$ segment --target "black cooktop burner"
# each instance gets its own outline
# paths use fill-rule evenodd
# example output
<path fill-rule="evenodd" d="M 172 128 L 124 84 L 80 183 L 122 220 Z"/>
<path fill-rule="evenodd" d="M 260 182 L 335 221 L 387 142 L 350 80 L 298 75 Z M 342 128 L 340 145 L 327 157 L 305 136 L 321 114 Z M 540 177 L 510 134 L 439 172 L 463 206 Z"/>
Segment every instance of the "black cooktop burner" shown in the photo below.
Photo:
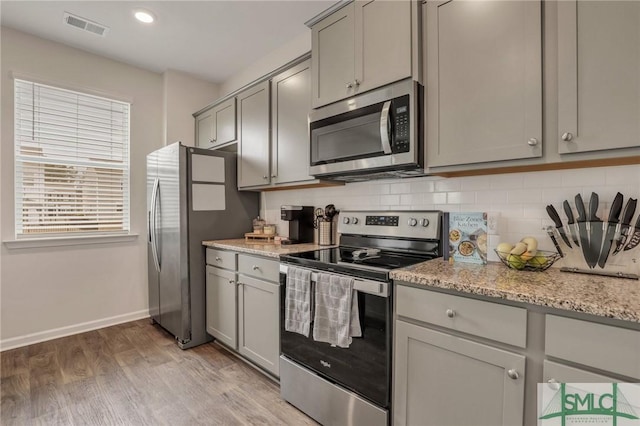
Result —
<path fill-rule="evenodd" d="M 388 274 L 390 270 L 409 266 L 433 258 L 433 256 L 400 253 L 371 248 L 341 246 L 337 248 L 330 248 L 281 256 L 280 261 L 291 264 L 295 264 L 309 268 L 324 271 L 340 273 L 357 277 L 385 281 L 389 280 Z"/>

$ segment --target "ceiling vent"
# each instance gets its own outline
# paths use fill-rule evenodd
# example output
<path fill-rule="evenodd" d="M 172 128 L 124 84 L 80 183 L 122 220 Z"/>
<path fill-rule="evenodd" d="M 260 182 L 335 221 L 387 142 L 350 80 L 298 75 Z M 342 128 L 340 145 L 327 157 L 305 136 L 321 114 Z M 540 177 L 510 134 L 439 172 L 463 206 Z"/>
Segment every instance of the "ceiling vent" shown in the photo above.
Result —
<path fill-rule="evenodd" d="M 65 24 L 100 36 L 105 37 L 110 28 L 103 25 L 93 22 L 81 17 L 65 12 L 64 15 L 64 20 Z"/>

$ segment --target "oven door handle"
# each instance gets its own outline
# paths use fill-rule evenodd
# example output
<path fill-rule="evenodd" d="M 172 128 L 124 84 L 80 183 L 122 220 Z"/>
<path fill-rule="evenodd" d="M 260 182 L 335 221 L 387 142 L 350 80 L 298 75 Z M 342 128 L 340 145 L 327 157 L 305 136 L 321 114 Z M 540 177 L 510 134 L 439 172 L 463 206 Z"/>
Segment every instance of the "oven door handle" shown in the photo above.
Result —
<path fill-rule="evenodd" d="M 350 277 L 354 279 L 354 284 L 353 289 L 357 291 L 382 297 L 389 297 L 389 283 L 369 280 L 364 280 L 353 277 Z M 280 273 L 286 275 L 288 270 L 288 266 L 281 263 L 279 269 L 280 269 Z M 312 270 L 311 275 L 311 282 L 317 282 L 318 276 L 318 272 Z M 345 276 L 338 274 L 334 274 L 332 275 Z M 301 269 L 307 269 L 306 267 Z"/>
<path fill-rule="evenodd" d="M 391 154 L 392 150 L 390 142 L 390 134 L 389 123 L 390 115 L 391 101 L 386 101 L 383 105 L 380 118 L 380 134 L 382 147 L 384 154 Z"/>

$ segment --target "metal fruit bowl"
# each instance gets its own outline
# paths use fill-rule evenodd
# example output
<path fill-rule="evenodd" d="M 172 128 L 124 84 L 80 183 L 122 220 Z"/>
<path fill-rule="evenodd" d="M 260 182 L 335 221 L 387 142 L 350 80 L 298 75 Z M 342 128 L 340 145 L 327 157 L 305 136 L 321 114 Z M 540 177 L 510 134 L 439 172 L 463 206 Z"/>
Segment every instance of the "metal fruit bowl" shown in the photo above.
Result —
<path fill-rule="evenodd" d="M 529 271 L 543 271 L 547 269 L 557 261 L 561 257 L 557 252 L 538 250 L 536 254 L 533 258 L 526 261 L 517 255 L 513 255 L 507 252 L 501 252 L 494 249 L 495 252 L 504 264 L 511 269 Z"/>

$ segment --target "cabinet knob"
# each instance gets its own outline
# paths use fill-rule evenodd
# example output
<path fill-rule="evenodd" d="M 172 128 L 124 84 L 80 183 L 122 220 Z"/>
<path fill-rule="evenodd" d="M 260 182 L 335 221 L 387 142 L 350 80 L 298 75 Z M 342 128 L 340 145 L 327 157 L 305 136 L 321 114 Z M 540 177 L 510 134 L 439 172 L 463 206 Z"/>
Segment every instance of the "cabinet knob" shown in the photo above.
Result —
<path fill-rule="evenodd" d="M 508 377 L 514 380 L 516 380 L 519 378 L 519 374 L 516 369 L 511 369 L 507 371 L 507 373 Z"/>
<path fill-rule="evenodd" d="M 275 178 L 278 176 L 276 175 L 271 175 L 271 178 Z"/>
<path fill-rule="evenodd" d="M 527 142 L 529 146 L 537 146 L 539 142 L 536 138 L 530 138 Z"/>
<path fill-rule="evenodd" d="M 211 138 L 209 140 L 210 143 L 214 143 L 215 141 L 215 139 Z"/>
<path fill-rule="evenodd" d="M 456 315 L 455 311 L 451 309 L 447 309 L 446 311 L 446 315 L 450 318 L 452 318 Z"/>
<path fill-rule="evenodd" d="M 269 178 L 266 174 L 265 176 L 264 174 L 263 179 L 267 180 Z"/>
<path fill-rule="evenodd" d="M 349 89 L 353 88 L 353 84 L 352 82 L 348 82 L 346 85 L 346 88 Z"/>
<path fill-rule="evenodd" d="M 566 132 L 562 134 L 561 139 L 564 141 L 568 142 L 572 140 L 573 138 L 573 134 L 569 132 Z"/>
<path fill-rule="evenodd" d="M 236 281 L 232 280 L 227 281 L 230 283 L 228 284 L 235 284 L 235 282 Z"/>
<path fill-rule="evenodd" d="M 361 83 L 360 81 L 356 79 L 355 81 L 354 79 L 354 84 L 356 87 L 360 85 Z"/>
<path fill-rule="evenodd" d="M 556 379 L 552 378 L 551 378 L 547 381 L 549 389 L 557 390 L 561 387 L 560 386 Z"/>
<path fill-rule="evenodd" d="M 256 265 L 253 265 L 252 268 L 254 271 L 259 270 L 260 270 L 260 267 Z"/>
<path fill-rule="evenodd" d="M 219 257 L 217 256 L 216 255 L 215 260 L 219 262 L 223 260 Z"/>

